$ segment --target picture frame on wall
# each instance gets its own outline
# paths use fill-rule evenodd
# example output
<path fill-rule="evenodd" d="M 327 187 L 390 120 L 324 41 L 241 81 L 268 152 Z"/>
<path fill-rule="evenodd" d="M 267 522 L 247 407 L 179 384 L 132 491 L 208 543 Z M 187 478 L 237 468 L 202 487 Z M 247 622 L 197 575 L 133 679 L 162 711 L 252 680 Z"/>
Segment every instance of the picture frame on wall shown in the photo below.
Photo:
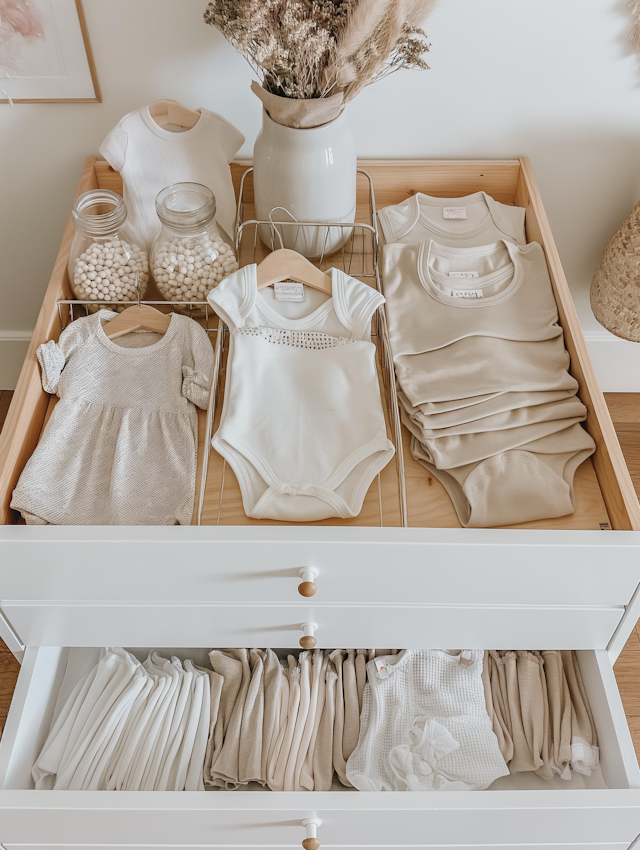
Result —
<path fill-rule="evenodd" d="M 100 89 L 83 7 L 82 0 L 0 0 L 0 103 L 102 102 Z"/>

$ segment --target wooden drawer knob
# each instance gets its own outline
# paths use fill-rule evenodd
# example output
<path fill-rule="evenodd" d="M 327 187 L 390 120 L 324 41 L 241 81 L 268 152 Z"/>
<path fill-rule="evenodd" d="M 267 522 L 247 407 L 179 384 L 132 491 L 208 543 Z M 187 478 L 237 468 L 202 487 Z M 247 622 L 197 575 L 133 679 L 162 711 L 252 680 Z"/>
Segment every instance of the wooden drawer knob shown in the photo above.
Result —
<path fill-rule="evenodd" d="M 298 591 L 300 595 L 307 598 L 314 596 L 317 591 L 317 586 L 314 581 L 314 580 L 318 574 L 317 570 L 307 567 L 303 567 L 298 570 L 298 574 L 303 580 L 298 587 Z"/>
<path fill-rule="evenodd" d="M 314 635 L 315 631 L 317 628 L 317 624 L 313 623 L 305 623 L 300 626 L 304 636 L 299 641 L 300 646 L 304 649 L 311 649 L 315 648 L 317 644 L 317 640 Z"/>
<path fill-rule="evenodd" d="M 301 821 L 302 826 L 306 828 L 306 837 L 302 842 L 302 847 L 306 850 L 319 850 L 321 843 L 317 837 L 317 829 L 321 822 L 318 818 L 309 818 Z"/>

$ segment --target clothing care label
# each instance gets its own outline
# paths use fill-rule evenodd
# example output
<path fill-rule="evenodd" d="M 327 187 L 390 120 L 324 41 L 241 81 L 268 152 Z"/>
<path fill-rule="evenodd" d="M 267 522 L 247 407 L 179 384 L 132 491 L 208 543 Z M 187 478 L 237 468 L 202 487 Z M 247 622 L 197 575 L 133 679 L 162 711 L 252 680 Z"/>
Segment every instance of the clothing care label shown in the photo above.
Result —
<path fill-rule="evenodd" d="M 452 289 L 451 292 L 452 297 L 473 298 L 483 298 L 483 292 L 480 290 L 472 290 L 456 289 Z"/>
<path fill-rule="evenodd" d="M 473 271 L 455 272 L 451 271 L 447 273 L 449 277 L 464 279 L 474 279 L 479 278 L 479 274 L 477 271 Z"/>
<path fill-rule="evenodd" d="M 386 665 L 383 657 L 379 657 L 374 659 L 377 674 L 379 678 L 384 679 L 389 678 L 390 672 Z"/>
<path fill-rule="evenodd" d="M 275 301 L 282 301 L 299 302 L 304 301 L 304 286 L 302 283 L 286 282 L 276 282 L 274 285 Z"/>
<path fill-rule="evenodd" d="M 443 219 L 456 219 L 467 220 L 467 211 L 466 207 L 443 207 Z"/>

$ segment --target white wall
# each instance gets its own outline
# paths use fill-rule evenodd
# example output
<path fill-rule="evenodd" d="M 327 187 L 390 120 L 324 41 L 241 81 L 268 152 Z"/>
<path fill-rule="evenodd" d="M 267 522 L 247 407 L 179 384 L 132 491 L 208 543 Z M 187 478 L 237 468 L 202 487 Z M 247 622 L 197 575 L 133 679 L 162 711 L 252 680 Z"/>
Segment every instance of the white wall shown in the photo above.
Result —
<path fill-rule="evenodd" d="M 604 244 L 640 196 L 640 64 L 627 42 L 629 22 L 626 0 L 443 0 L 427 25 L 432 45 L 429 72 L 402 72 L 365 91 L 350 108 L 361 157 L 505 158 L 524 154 L 530 156 L 584 328 L 606 390 L 640 390 L 640 345 L 616 341 L 592 317 L 587 300 L 590 280 Z M 103 94 L 103 104 L 0 105 L 0 386 L 11 386 L 41 302 L 85 156 L 96 153 L 102 138 L 124 113 L 164 96 L 218 111 L 234 122 L 249 140 L 240 154 L 250 156 L 260 117 L 259 101 L 249 92 L 251 70 L 215 30 L 201 22 L 206 0 L 83 0 Z"/>

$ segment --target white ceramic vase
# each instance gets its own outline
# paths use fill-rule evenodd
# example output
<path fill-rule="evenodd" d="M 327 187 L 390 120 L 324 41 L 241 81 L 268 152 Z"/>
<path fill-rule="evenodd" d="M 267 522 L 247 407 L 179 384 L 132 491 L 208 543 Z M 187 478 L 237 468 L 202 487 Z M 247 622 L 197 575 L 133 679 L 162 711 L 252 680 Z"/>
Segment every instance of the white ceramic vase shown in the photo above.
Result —
<path fill-rule="evenodd" d="M 296 221 L 351 222 L 355 220 L 356 204 L 356 153 L 355 142 L 344 111 L 337 119 L 318 127 L 307 129 L 290 128 L 273 121 L 263 108 L 263 124 L 254 146 L 254 170 L 253 174 L 256 218 L 264 220 L 283 221 Z M 333 253 L 344 244 L 351 234 L 351 228 L 297 227 L 280 227 L 285 247 L 295 249 L 306 257 L 313 258 Z M 260 237 L 268 247 L 280 247 L 280 242 L 269 227 L 261 226 Z"/>

